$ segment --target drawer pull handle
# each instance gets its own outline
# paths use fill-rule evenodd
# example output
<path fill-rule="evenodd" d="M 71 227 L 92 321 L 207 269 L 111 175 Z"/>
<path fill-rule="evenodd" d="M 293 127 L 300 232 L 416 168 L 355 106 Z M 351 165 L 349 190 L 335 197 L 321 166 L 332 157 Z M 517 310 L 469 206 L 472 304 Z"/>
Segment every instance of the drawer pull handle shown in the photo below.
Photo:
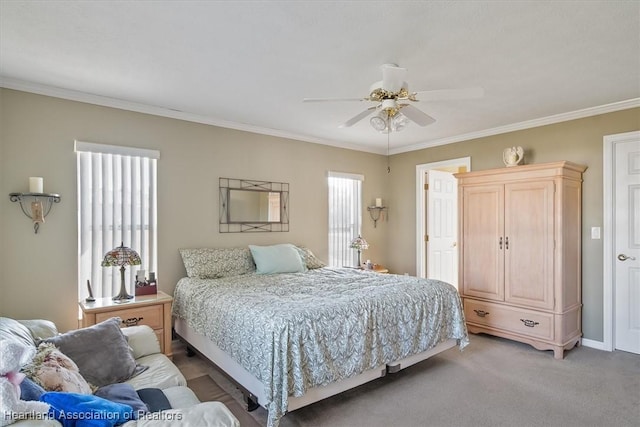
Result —
<path fill-rule="evenodd" d="M 503 244 L 503 237 L 500 237 L 499 240 L 499 249 L 502 250 Z"/>
<path fill-rule="evenodd" d="M 137 317 L 139 318 L 134 317 L 122 320 L 122 322 L 126 327 L 134 326 L 138 325 L 139 321 L 143 320 L 143 317 Z"/>
<path fill-rule="evenodd" d="M 483 310 L 476 309 L 472 310 L 477 314 L 478 317 L 482 317 L 483 318 L 488 315 L 490 314 L 490 313 Z"/>
<path fill-rule="evenodd" d="M 532 320 L 526 319 L 520 319 L 523 323 L 525 326 L 533 328 L 534 327 L 540 323 Z"/>

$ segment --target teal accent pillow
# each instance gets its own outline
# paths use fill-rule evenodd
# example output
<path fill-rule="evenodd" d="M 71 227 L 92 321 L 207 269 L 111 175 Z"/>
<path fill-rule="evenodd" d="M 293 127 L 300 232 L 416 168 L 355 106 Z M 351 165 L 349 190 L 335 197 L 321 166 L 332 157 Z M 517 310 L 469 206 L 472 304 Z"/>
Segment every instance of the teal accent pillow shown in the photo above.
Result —
<path fill-rule="evenodd" d="M 262 246 L 248 245 L 254 261 L 256 265 L 256 270 L 257 274 L 266 274 L 287 273 L 302 272 L 306 271 L 306 267 L 298 251 L 294 245 L 290 244 L 280 244 L 269 246 Z"/>

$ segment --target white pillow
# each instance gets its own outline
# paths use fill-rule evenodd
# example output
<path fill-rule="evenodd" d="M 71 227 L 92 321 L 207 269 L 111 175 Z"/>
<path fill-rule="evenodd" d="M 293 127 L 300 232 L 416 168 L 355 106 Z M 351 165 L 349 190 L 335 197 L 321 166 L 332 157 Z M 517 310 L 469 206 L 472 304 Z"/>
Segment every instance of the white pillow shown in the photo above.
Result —
<path fill-rule="evenodd" d="M 262 246 L 248 245 L 254 261 L 256 265 L 256 270 L 257 274 L 269 274 L 282 273 L 303 272 L 307 270 L 298 251 L 294 245 L 290 244 L 280 244 L 269 246 Z"/>
<path fill-rule="evenodd" d="M 147 325 L 139 325 L 120 329 L 127 338 L 130 347 L 133 351 L 133 355 L 135 359 L 152 354 L 160 353 L 161 351 L 159 342 L 155 333 L 152 328 Z"/>

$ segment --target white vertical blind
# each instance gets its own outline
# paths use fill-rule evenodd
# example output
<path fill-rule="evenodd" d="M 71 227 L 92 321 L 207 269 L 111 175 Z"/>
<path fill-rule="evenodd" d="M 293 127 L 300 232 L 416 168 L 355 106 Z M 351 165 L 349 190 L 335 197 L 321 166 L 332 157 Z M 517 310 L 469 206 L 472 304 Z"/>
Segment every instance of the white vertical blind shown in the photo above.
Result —
<path fill-rule="evenodd" d="M 76 141 L 78 205 L 78 294 L 81 300 L 88 295 L 86 281 L 91 280 L 94 297 L 110 297 L 116 295 L 120 288 L 120 278 L 119 269 L 114 267 L 102 267 L 101 263 L 105 253 L 123 243 L 138 252 L 143 265 L 126 267 L 125 283 L 130 294 L 135 293 L 132 287 L 137 269 L 144 269 L 148 272 L 157 270 L 157 167 L 158 151 L 89 143 Z"/>
<path fill-rule="evenodd" d="M 351 241 L 360 234 L 362 218 L 362 201 L 361 190 L 364 176 L 356 174 L 329 172 L 328 176 L 329 198 L 329 266 L 339 267 L 344 266 L 357 266 L 357 252 L 349 247 Z"/>

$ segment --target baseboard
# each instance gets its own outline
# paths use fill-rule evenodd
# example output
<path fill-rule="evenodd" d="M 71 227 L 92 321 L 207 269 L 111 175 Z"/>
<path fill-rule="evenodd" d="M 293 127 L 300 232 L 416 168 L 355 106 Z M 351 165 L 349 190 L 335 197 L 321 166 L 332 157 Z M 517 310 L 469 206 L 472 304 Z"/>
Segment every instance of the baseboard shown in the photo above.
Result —
<path fill-rule="evenodd" d="M 587 339 L 583 338 L 581 341 L 583 346 L 600 350 L 605 351 L 610 351 L 605 347 L 605 343 L 603 342 L 592 340 Z"/>

